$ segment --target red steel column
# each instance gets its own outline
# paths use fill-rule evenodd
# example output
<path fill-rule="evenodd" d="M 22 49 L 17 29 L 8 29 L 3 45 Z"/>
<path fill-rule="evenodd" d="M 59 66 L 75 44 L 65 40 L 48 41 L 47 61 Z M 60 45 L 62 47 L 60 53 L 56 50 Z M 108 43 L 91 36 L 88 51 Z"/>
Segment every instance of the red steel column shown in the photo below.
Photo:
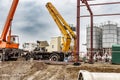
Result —
<path fill-rule="evenodd" d="M 87 1 L 88 0 L 84 0 L 87 8 L 88 8 L 88 10 L 90 14 L 90 23 L 91 27 L 90 34 L 91 38 L 90 39 L 91 46 L 90 51 L 91 51 L 89 63 L 91 63 L 92 65 L 93 61 L 93 14 L 91 9 Z"/>
<path fill-rule="evenodd" d="M 90 36 L 91 36 L 90 41 L 91 45 L 90 52 L 91 50 L 90 54 L 91 52 L 90 57 L 89 63 L 93 63 L 93 14 L 91 9 L 87 1 L 88 0 L 82 0 L 82 4 L 83 2 L 86 6 L 88 11 L 89 11 L 90 15 L 90 21 L 91 19 L 90 23 L 91 27 L 90 33 L 91 31 Z"/>
<path fill-rule="evenodd" d="M 93 14 L 90 15 L 91 17 L 90 16 L 91 20 L 91 51 L 90 49 L 91 53 L 90 58 L 90 63 L 93 63 L 93 54 L 94 56 L 93 51 Z"/>
<path fill-rule="evenodd" d="M 80 46 L 79 47 L 80 41 L 80 0 L 77 0 L 77 29 L 76 27 L 77 31 L 76 29 L 77 33 L 76 31 L 77 35 L 77 41 L 76 46 L 77 44 L 77 49 L 76 53 L 77 59 L 76 59 L 78 62 L 79 58 Z"/>

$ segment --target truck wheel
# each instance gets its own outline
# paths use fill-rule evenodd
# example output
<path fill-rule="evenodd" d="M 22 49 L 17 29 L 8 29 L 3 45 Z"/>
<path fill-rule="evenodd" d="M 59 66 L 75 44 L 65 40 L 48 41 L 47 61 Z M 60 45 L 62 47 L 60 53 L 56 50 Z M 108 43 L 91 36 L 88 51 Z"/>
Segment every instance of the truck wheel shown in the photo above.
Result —
<path fill-rule="evenodd" d="M 26 62 L 28 60 L 30 60 L 31 56 L 28 52 L 25 57 Z"/>
<path fill-rule="evenodd" d="M 2 61 L 2 54 L 0 54 L 0 61 Z"/>
<path fill-rule="evenodd" d="M 4 54 L 0 54 L 0 61 L 5 61 L 5 55 Z"/>
<path fill-rule="evenodd" d="M 60 57 L 58 54 L 52 54 L 49 59 L 49 60 L 54 61 L 59 61 Z"/>

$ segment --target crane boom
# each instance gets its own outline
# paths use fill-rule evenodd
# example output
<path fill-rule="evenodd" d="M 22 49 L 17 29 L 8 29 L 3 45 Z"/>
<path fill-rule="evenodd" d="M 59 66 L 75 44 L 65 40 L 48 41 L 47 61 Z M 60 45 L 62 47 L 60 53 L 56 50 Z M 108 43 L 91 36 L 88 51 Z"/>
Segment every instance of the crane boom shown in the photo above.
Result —
<path fill-rule="evenodd" d="M 8 33 L 8 31 L 10 28 L 11 22 L 12 22 L 15 11 L 19 0 L 13 0 L 12 6 L 11 7 L 7 18 L 5 23 L 4 28 L 2 33 L 1 38 L 2 41 L 6 41 L 6 37 Z"/>
<path fill-rule="evenodd" d="M 16 48 L 16 50 L 19 46 L 19 43 L 15 42 L 18 41 L 18 36 L 14 35 L 11 35 L 11 24 L 16 10 L 19 0 L 13 0 L 12 4 L 7 17 L 4 27 L 0 40 L 0 49 L 5 48 Z"/>
<path fill-rule="evenodd" d="M 75 56 L 75 52 L 76 52 L 76 36 L 75 34 L 69 25 L 68 24 L 64 19 L 59 13 L 56 8 L 50 2 L 47 3 L 46 6 L 49 12 L 58 26 L 64 37 L 66 38 L 66 40 L 64 44 L 64 49 L 65 49 L 65 47 L 67 47 L 66 51 L 68 51 L 68 47 L 70 47 L 70 43 L 71 43 L 71 37 L 74 39 L 74 56 L 77 57 Z M 68 42 L 69 41 L 69 44 L 66 44 L 66 42 Z M 65 46 L 65 44 L 68 46 Z M 70 38 L 68 39 L 68 38 Z"/>
<path fill-rule="evenodd" d="M 0 38 L 0 59 L 1 61 L 16 60 L 20 57 L 21 57 L 21 56 L 24 52 L 20 49 L 19 48 L 19 37 L 16 35 L 11 35 L 11 24 L 16 10 L 19 0 L 13 0 L 12 4 L 10 9 L 5 23 L 4 28 L 2 32 L 2 34 Z"/>
<path fill-rule="evenodd" d="M 69 46 L 71 42 L 71 39 L 69 34 L 64 27 L 64 25 L 62 21 L 59 17 L 60 14 L 59 14 L 55 8 L 51 3 L 47 3 L 47 5 L 46 6 L 49 12 L 58 26 L 65 39 L 65 41 L 64 41 L 62 50 L 63 52 L 67 52 L 69 50 L 70 46 Z"/>

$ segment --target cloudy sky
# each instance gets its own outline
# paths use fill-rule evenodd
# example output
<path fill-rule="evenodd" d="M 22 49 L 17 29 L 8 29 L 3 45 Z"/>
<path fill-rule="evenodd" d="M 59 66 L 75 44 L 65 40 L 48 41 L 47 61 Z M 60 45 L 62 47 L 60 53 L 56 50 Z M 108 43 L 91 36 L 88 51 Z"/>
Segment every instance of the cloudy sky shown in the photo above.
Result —
<path fill-rule="evenodd" d="M 47 2 L 52 2 L 53 4 L 64 18 L 68 23 L 69 24 L 74 24 L 72 25 L 76 26 L 76 1 L 78 0 L 19 0 L 19 3 L 13 20 L 12 27 L 12 33 L 18 35 L 19 35 L 20 43 L 20 45 L 25 42 L 35 42 L 38 40 L 47 40 L 49 43 L 52 36 L 53 37 L 60 36 L 61 34 L 57 26 L 53 20 L 46 7 L 45 6 Z M 12 2 L 14 0 L 0 0 L 0 32 L 2 32 L 3 27 L 9 10 Z M 117 5 L 101 6 L 96 6 L 91 7 L 94 13 L 94 14 L 109 13 L 119 13 L 120 11 L 120 6 L 118 3 Z M 85 51 L 86 49 L 86 47 L 81 44 L 87 43 L 86 42 L 86 27 L 90 22 L 89 23 L 89 18 L 81 18 L 81 30 L 80 28 L 81 34 L 81 41 L 80 48 L 81 46 L 81 51 Z M 118 23 L 120 22 L 120 16 L 115 16 L 111 17 L 96 17 L 94 18 L 94 22 L 96 25 L 99 24 L 103 23 L 106 21 L 112 21 Z M 97 3 L 113 1 L 120 1 L 120 0 L 95 0 L 88 3 Z M 89 14 L 86 8 L 84 7 L 82 7 L 81 10 L 81 15 L 85 15 Z"/>

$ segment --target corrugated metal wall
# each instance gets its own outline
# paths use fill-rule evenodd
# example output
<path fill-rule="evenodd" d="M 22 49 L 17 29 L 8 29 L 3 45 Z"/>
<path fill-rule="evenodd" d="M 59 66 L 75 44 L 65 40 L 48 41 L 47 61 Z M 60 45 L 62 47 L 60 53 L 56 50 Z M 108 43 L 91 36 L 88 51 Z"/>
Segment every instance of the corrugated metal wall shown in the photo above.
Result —
<path fill-rule="evenodd" d="M 111 48 L 113 44 L 117 44 L 117 25 L 109 22 L 107 23 L 102 26 L 103 31 L 102 34 L 103 32 L 102 41 L 102 45 L 103 43 L 102 47 L 105 48 Z"/>
<path fill-rule="evenodd" d="M 117 31 L 118 38 L 117 41 L 119 45 L 120 43 L 120 27 L 117 27 L 118 33 Z"/>
<path fill-rule="evenodd" d="M 102 37 L 102 29 L 96 26 L 94 26 L 93 29 L 93 48 L 96 49 L 100 49 L 102 44 L 101 42 L 102 38 L 101 35 Z M 87 33 L 86 37 L 87 43 L 87 48 L 90 48 L 90 27 L 87 27 Z"/>

